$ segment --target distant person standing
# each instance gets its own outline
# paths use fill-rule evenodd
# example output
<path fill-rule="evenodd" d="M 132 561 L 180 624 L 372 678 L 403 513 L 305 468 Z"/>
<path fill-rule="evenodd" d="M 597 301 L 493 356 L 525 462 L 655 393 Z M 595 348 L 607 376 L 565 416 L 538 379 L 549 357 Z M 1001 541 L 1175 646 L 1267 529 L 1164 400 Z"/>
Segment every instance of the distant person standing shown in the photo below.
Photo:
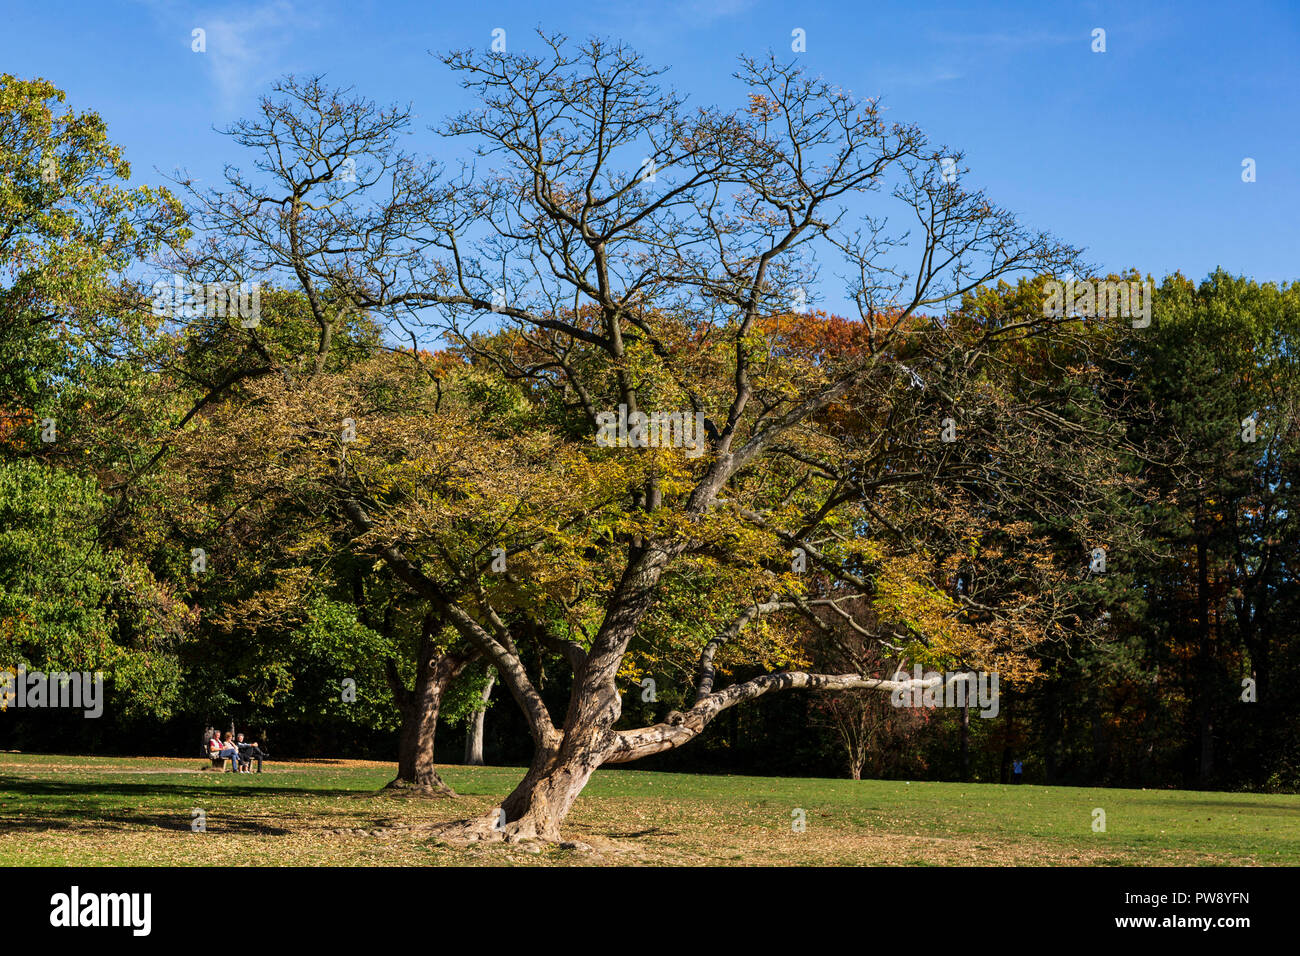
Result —
<path fill-rule="evenodd" d="M 1012 769 L 1012 780 L 1014 784 L 1021 784 L 1023 779 L 1023 762 L 1019 759 L 1013 760 Z"/>

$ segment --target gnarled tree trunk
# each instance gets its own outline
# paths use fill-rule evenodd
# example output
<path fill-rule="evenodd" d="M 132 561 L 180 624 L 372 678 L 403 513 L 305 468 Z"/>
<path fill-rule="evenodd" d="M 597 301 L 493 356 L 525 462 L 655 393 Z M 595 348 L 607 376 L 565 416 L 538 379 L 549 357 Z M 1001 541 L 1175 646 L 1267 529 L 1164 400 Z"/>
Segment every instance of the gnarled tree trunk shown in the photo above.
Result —
<path fill-rule="evenodd" d="M 595 770 L 616 752 L 619 740 L 613 729 L 621 714 L 621 701 L 613 680 L 621 654 L 593 654 L 579 669 L 562 733 L 553 729 L 539 740 L 528 773 L 507 798 L 484 817 L 459 822 L 443 828 L 446 832 L 471 840 L 500 839 L 511 842 L 534 839 L 560 841 L 560 826 Z"/>
<path fill-rule="evenodd" d="M 548 840 L 560 840 L 560 825 L 592 775 L 612 753 L 615 741 L 612 729 L 620 710 L 616 694 L 605 695 L 603 707 L 579 708 L 591 711 L 577 714 L 575 720 L 568 721 L 558 748 L 540 750 L 524 779 L 502 804 L 506 839 L 538 838 Z"/>

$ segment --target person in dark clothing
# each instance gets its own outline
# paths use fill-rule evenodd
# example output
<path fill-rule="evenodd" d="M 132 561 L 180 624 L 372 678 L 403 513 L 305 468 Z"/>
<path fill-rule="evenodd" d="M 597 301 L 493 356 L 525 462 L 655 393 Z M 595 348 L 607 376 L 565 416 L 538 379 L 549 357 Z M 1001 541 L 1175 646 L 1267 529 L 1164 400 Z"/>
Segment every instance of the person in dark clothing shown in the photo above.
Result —
<path fill-rule="evenodd" d="M 245 742 L 243 733 L 236 736 L 236 745 L 239 750 L 241 761 L 251 769 L 251 764 L 254 759 L 257 763 L 257 773 L 262 773 L 262 762 L 268 755 L 259 748 L 258 742 Z"/>
<path fill-rule="evenodd" d="M 1013 775 L 1012 779 L 1014 784 L 1021 784 L 1023 777 L 1023 763 L 1020 759 L 1013 760 L 1012 769 Z"/>

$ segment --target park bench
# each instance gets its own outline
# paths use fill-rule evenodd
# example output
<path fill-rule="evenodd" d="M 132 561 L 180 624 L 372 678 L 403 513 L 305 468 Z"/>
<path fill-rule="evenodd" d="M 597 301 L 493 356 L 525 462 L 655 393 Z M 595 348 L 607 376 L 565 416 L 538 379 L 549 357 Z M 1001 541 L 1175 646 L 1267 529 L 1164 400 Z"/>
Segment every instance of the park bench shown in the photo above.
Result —
<path fill-rule="evenodd" d="M 202 770 L 211 770 L 221 772 L 226 772 L 226 765 L 230 762 L 229 758 L 214 757 L 209 754 L 208 742 L 216 731 L 211 727 L 205 733 L 205 737 L 201 745 L 201 753 L 204 759 L 209 761 L 210 765 L 206 765 L 200 768 Z M 231 770 L 237 770 L 237 767 Z"/>
<path fill-rule="evenodd" d="M 200 768 L 200 769 L 226 772 L 227 764 L 230 762 L 229 758 L 211 757 L 208 749 L 205 744 L 202 748 L 202 757 L 210 763 Z"/>
<path fill-rule="evenodd" d="M 206 746 L 204 749 L 204 757 L 210 759 L 210 767 L 205 769 L 209 769 L 224 772 L 229 761 L 229 758 L 213 757 L 209 757 Z"/>

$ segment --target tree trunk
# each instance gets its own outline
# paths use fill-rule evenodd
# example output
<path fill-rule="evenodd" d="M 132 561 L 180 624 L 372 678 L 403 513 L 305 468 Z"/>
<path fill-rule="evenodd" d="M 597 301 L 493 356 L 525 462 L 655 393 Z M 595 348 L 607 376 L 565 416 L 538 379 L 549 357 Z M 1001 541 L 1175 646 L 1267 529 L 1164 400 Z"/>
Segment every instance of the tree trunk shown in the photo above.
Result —
<path fill-rule="evenodd" d="M 1009 781 L 1012 758 L 1013 714 L 1014 705 L 1010 692 L 1004 694 L 1005 704 L 1003 708 L 1004 726 L 1003 746 L 1000 764 L 1000 782 L 1008 785 Z"/>
<path fill-rule="evenodd" d="M 1061 738 L 1064 732 L 1060 702 L 1061 698 L 1061 689 L 1055 680 L 1046 683 L 1044 692 L 1045 696 L 1043 710 L 1045 718 L 1043 737 L 1043 752 L 1045 771 L 1045 782 L 1050 785 L 1057 783 L 1058 756 Z"/>
<path fill-rule="evenodd" d="M 623 649 L 603 648 L 589 655 L 578 670 L 562 733 L 551 724 L 534 727 L 537 746 L 532 764 L 523 780 L 499 807 L 482 816 L 426 828 L 447 839 L 520 841 L 534 839 L 559 841 L 561 824 L 594 771 L 607 762 L 624 763 L 677 747 L 695 738 L 720 712 L 773 691 L 788 689 L 905 691 L 937 686 L 939 678 L 927 681 L 893 681 L 854 674 L 835 675 L 788 672 L 762 675 L 718 692 L 702 694 L 688 712 L 671 712 L 664 722 L 632 731 L 617 732 L 613 729 L 621 714 L 621 701 L 613 679 Z"/>
<path fill-rule="evenodd" d="M 470 840 L 504 840 L 511 843 L 534 839 L 560 842 L 560 826 L 593 773 L 614 751 L 616 739 L 612 729 L 621 714 L 621 702 L 612 679 L 619 660 L 614 653 L 590 657 L 575 682 L 563 731 L 539 742 L 527 774 L 501 805 L 484 816 L 436 827 L 443 834 Z"/>
<path fill-rule="evenodd" d="M 961 781 L 968 781 L 970 777 L 969 733 L 970 729 L 969 706 L 964 700 L 961 710 L 960 733 L 961 777 Z"/>
<path fill-rule="evenodd" d="M 538 749 L 526 775 L 499 807 L 480 817 L 437 825 L 433 829 L 444 836 L 468 841 L 501 840 L 512 843 L 536 839 L 557 842 L 561 840 L 560 826 L 592 774 L 604 760 L 606 753 L 589 747 L 577 747 L 569 743 L 567 738 L 559 738 Z"/>
<path fill-rule="evenodd" d="M 484 708 L 477 711 L 470 723 L 467 735 L 464 761 L 465 765 L 480 766 L 484 765 L 483 746 L 486 705 L 490 698 L 495 680 L 495 671 L 489 667 L 487 681 L 482 692 L 482 700 L 484 704 Z"/>
<path fill-rule="evenodd" d="M 438 775 L 434 761 L 434 750 L 441 699 L 447 688 L 469 662 L 469 656 L 438 653 L 431 637 L 435 629 L 431 621 L 426 621 L 417 664 L 414 690 L 407 690 L 396 677 L 395 668 L 390 668 L 389 678 L 394 687 L 402 716 L 397 777 L 385 788 L 431 795 L 455 797 L 455 792 Z"/>
<path fill-rule="evenodd" d="M 439 686 L 431 667 L 426 667 L 424 676 L 417 678 L 415 691 L 412 695 L 412 702 L 403 708 L 398 754 L 398 770 L 396 778 L 387 785 L 389 789 L 408 789 L 437 795 L 454 796 L 454 791 L 439 777 L 434 762 L 434 751 L 437 725 L 443 688 Z"/>
<path fill-rule="evenodd" d="M 668 556 L 662 552 L 642 552 L 628 567 L 588 655 L 575 676 L 562 733 L 540 742 L 528 774 L 501 805 L 505 821 L 494 824 L 509 841 L 533 838 L 559 841 L 561 824 L 593 772 L 614 752 L 617 742 L 613 728 L 621 715 L 621 700 L 614 680 L 627 646 L 645 612 Z"/>
<path fill-rule="evenodd" d="M 1198 616 L 1197 694 L 1198 779 L 1201 786 L 1206 787 L 1212 782 L 1214 761 L 1213 746 L 1212 653 L 1210 611 L 1210 588 L 1208 564 L 1208 545 L 1206 537 L 1202 531 L 1197 537 L 1197 582 Z"/>
<path fill-rule="evenodd" d="M 593 773 L 600 765 L 604 757 L 593 752 L 575 752 L 570 748 L 570 752 L 537 761 L 523 780 L 502 804 L 507 839 L 536 838 L 555 841 L 560 840 L 560 826 Z"/>

